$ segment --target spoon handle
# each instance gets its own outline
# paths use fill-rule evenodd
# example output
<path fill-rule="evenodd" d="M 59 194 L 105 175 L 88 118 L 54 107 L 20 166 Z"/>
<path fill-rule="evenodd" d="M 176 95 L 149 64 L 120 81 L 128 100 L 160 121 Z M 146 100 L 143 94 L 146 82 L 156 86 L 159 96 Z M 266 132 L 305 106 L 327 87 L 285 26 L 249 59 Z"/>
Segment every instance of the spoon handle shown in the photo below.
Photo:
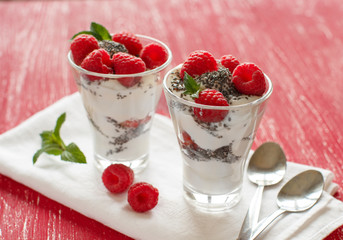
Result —
<path fill-rule="evenodd" d="M 251 239 L 249 240 L 253 240 L 268 226 L 279 216 L 285 212 L 287 211 L 281 208 L 279 209 L 257 224 L 256 228 L 254 228 Z"/>
<path fill-rule="evenodd" d="M 258 185 L 257 189 L 250 203 L 250 205 L 245 217 L 238 237 L 237 240 L 249 240 L 252 235 L 252 229 L 254 229 L 258 221 L 261 206 L 262 198 L 264 187 L 263 185 Z"/>
<path fill-rule="evenodd" d="M 252 200 L 249 209 L 249 213 L 251 207 L 253 210 L 249 215 L 251 223 L 251 227 L 254 228 L 258 222 L 260 210 L 261 208 L 262 199 L 264 188 L 264 186 L 262 185 L 258 185 L 256 192 Z"/>

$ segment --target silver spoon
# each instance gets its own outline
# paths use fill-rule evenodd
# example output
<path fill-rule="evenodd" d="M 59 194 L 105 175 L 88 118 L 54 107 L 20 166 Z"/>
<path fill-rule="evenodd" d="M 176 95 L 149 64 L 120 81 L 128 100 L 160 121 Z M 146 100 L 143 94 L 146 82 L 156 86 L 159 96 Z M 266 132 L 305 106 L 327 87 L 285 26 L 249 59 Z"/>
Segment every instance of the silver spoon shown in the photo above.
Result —
<path fill-rule="evenodd" d="M 255 239 L 263 230 L 279 216 L 285 212 L 299 212 L 307 210 L 313 206 L 317 202 L 321 195 L 323 191 L 324 183 L 324 179 L 322 175 L 319 171 L 313 170 L 307 170 L 307 171 L 300 173 L 285 184 L 280 191 L 277 197 L 277 203 L 280 208 L 259 223 L 253 231 L 253 234 L 251 240 Z"/>
<path fill-rule="evenodd" d="M 250 204 L 249 209 L 246 215 L 241 228 L 238 240 L 249 239 L 252 233 L 251 231 L 255 226 L 257 224 L 261 205 L 263 191 L 265 186 L 273 185 L 279 182 L 283 179 L 286 169 L 286 157 L 280 145 L 274 142 L 266 142 L 256 149 L 250 160 L 247 171 L 248 179 L 252 182 L 258 185 L 256 192 Z"/>

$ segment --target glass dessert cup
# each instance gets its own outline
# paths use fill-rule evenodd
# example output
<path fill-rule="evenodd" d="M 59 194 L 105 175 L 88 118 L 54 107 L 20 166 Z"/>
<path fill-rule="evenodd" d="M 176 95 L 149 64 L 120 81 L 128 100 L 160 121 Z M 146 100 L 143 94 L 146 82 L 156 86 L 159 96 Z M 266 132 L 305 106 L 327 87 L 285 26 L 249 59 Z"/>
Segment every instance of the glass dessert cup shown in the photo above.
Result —
<path fill-rule="evenodd" d="M 164 70 L 170 63 L 173 55 L 167 45 L 160 41 L 150 37 L 136 34 L 140 39 L 143 45 L 150 43 L 157 43 L 164 47 L 168 53 L 168 59 L 164 64 L 154 69 L 139 73 L 133 74 L 103 74 L 87 71 L 74 63 L 71 52 L 68 53 L 68 59 L 73 71 L 73 75 L 82 99 L 83 105 L 86 111 L 93 134 L 93 140 L 95 164 L 101 171 L 111 164 L 116 163 L 122 163 L 132 168 L 136 173 L 142 171 L 146 166 L 148 162 L 149 150 L 149 132 L 152 125 L 153 118 L 162 90 L 162 81 Z M 119 83 L 124 80 L 133 81 L 138 83 L 130 87 L 126 87 Z"/>
<path fill-rule="evenodd" d="M 181 66 L 178 66 L 167 73 L 164 79 L 163 86 L 169 109 L 180 148 L 183 161 L 183 187 L 185 199 L 193 206 L 199 209 L 212 212 L 221 211 L 229 209 L 236 205 L 240 201 L 244 172 L 245 164 L 259 125 L 266 108 L 267 102 L 272 92 L 272 84 L 269 78 L 265 75 L 267 86 L 266 92 L 260 97 L 248 103 L 228 106 L 210 106 L 188 101 L 173 93 L 170 83 L 172 73 Z M 228 115 L 221 121 L 208 123 L 200 121 L 195 115 L 193 111 L 195 108 L 216 110 L 218 114 L 224 113 Z"/>

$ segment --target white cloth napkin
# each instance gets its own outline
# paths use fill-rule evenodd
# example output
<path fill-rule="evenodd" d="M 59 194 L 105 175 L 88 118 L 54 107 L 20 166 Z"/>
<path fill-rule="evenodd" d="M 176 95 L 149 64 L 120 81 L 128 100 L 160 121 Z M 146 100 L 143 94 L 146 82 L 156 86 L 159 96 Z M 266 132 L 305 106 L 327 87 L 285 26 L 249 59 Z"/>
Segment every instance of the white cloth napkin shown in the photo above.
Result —
<path fill-rule="evenodd" d="M 127 203 L 127 193 L 116 195 L 109 193 L 101 183 L 101 174 L 93 165 L 91 137 L 89 125 L 78 92 L 62 99 L 56 103 L 28 119 L 18 126 L 0 135 L 0 173 L 9 177 L 75 210 L 112 228 L 136 239 L 174 239 L 204 239 L 219 240 L 236 239 L 244 217 L 252 197 L 256 189 L 255 185 L 245 180 L 243 188 L 243 197 L 239 204 L 230 211 L 223 213 L 212 214 L 200 212 L 189 206 L 182 197 L 182 162 L 171 120 L 156 114 L 151 134 L 151 152 L 148 167 L 141 173 L 135 177 L 135 182 L 142 181 L 147 181 L 159 189 L 160 193 L 159 204 L 151 211 L 143 214 L 134 212 Z M 285 214 L 261 235 L 259 239 L 321 239 L 343 224 L 343 203 L 330 196 L 337 190 L 337 185 L 332 183 L 333 175 L 330 171 L 319 169 L 326 178 L 326 191 L 318 203 L 311 209 L 302 213 Z M 36 150 L 40 148 L 40 132 L 53 129 L 57 118 L 63 112 L 67 113 L 66 121 L 62 127 L 61 134 L 66 143 L 75 142 L 86 155 L 88 163 L 83 165 L 61 161 L 58 157 L 43 154 L 35 165 L 32 164 L 32 157 Z M 265 188 L 263 199 L 263 204 L 260 217 L 265 217 L 272 212 L 277 209 L 276 196 L 281 186 L 288 180 L 299 172 L 309 169 L 310 167 L 289 162 L 286 176 L 282 183 L 272 187 Z"/>

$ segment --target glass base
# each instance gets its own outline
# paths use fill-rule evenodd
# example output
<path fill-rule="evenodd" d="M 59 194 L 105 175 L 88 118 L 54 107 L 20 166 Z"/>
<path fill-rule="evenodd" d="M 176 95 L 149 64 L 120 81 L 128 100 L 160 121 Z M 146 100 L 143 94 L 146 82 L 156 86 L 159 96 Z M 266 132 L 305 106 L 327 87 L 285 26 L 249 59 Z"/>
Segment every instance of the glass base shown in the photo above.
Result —
<path fill-rule="evenodd" d="M 241 188 L 239 188 L 232 192 L 228 194 L 218 195 L 209 195 L 197 192 L 184 186 L 184 196 L 188 203 L 189 203 L 200 210 L 208 212 L 219 212 L 223 211 L 228 210 L 237 205 L 241 198 Z"/>
<path fill-rule="evenodd" d="M 120 160 L 115 161 L 104 158 L 102 156 L 95 154 L 95 164 L 98 169 L 102 172 L 110 165 L 113 164 L 123 164 L 131 168 L 134 172 L 136 174 L 144 170 L 148 164 L 148 158 L 149 154 L 146 154 L 139 158 L 131 161 L 125 160 L 122 161 Z"/>

